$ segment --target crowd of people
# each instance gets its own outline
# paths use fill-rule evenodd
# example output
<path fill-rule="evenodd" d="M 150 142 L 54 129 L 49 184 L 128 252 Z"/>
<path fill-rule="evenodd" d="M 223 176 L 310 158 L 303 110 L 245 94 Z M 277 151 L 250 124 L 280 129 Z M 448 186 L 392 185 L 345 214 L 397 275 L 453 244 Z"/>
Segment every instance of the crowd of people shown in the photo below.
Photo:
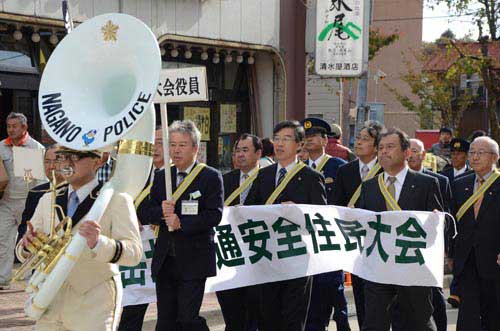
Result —
<path fill-rule="evenodd" d="M 102 185 L 112 174 L 114 159 L 97 151 L 77 151 L 55 145 L 46 149 L 44 163 L 47 177 L 59 185 L 57 202 L 72 219 L 75 228 L 86 240 L 88 248 L 37 325 L 38 330 L 98 330 L 141 330 L 148 304 L 125 306 L 120 314 L 120 281 L 117 265 L 135 266 L 143 255 L 140 234 L 144 227 L 153 226 L 158 233 L 150 272 L 155 283 L 158 312 L 156 330 L 210 330 L 200 312 L 207 277 L 216 276 L 215 227 L 220 223 L 224 206 L 281 204 L 337 205 L 380 212 L 395 210 L 376 180 L 380 174 L 390 196 L 402 210 L 447 212 L 454 216 L 446 219 L 445 252 L 454 275 L 448 302 L 459 309 L 457 331 L 500 331 L 500 228 L 497 217 L 500 211 L 500 174 L 497 170 L 499 144 L 481 131 L 469 140 L 452 136 L 452 131 L 446 128 L 440 129 L 440 141 L 427 151 L 422 141 L 410 138 L 398 128 L 387 129 L 378 122 L 367 122 L 356 135 L 353 151 L 342 145 L 340 128 L 317 118 L 307 118 L 301 121 L 282 121 L 274 127 L 272 138 L 263 139 L 248 133 L 241 134 L 233 146 L 233 170 L 223 175 L 215 169 L 196 160 L 202 136 L 192 121 L 176 121 L 169 127 L 172 197 L 167 201 L 161 128 L 156 131 L 151 172 L 143 191 L 134 202 L 127 195 L 119 194 L 114 197 L 99 223 L 94 220 L 79 223 L 92 206 Z M 327 331 L 332 314 L 338 330 L 350 330 L 344 286 L 345 276 L 342 270 L 217 292 L 227 331 Z M 28 134 L 26 118 L 22 114 L 12 113 L 7 118 L 8 138 L 0 142 L 0 152 L 9 180 L 0 203 L 0 290 L 8 289 L 11 280 L 16 237 L 22 238 L 21 245 L 30 245 L 37 233 L 46 231 L 50 215 L 49 183 L 27 182 L 13 175 L 12 147 L 44 148 Z M 358 324 L 363 331 L 421 331 L 428 330 L 443 331 L 447 329 L 446 300 L 442 288 L 385 284 L 365 280 L 353 274 L 352 283 Z M 444 166 L 439 173 L 426 168 L 427 152 L 439 159 Z M 70 168 L 71 172 L 55 171 Z"/>

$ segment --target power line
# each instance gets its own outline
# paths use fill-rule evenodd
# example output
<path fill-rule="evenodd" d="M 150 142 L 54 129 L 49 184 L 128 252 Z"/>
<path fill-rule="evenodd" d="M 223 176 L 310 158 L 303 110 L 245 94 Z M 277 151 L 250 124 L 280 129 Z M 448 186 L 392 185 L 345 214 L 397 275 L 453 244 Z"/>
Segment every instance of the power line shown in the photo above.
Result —
<path fill-rule="evenodd" d="M 474 13 L 464 13 L 466 14 L 454 15 L 433 16 L 427 17 L 415 17 L 395 18 L 390 18 L 374 19 L 373 22 L 379 22 L 398 21 L 421 20 L 426 19 L 437 19 L 450 18 L 457 17 L 472 16 L 476 14 Z"/>

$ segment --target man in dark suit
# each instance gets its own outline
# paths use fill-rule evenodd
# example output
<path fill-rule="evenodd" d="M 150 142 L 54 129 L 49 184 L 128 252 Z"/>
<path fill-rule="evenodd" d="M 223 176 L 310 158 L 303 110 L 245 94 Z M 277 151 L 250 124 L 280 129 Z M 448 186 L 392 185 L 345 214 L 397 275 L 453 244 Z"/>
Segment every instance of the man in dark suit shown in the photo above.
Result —
<path fill-rule="evenodd" d="M 385 129 L 380 123 L 373 121 L 365 124 L 356 137 L 354 148 L 354 152 L 358 159 L 340 167 L 337 173 L 337 176 L 333 190 L 333 199 L 332 204 L 340 206 L 353 206 L 357 200 L 356 196 L 359 196 L 362 180 L 366 180 L 382 171 L 377 162 L 377 146 L 380 135 Z M 365 303 L 364 296 L 364 280 L 356 275 L 352 274 L 351 278 L 359 328 L 363 326 L 364 318 Z"/>
<path fill-rule="evenodd" d="M 156 330 L 209 331 L 205 319 L 199 316 L 199 312 L 203 297 L 206 278 L 216 275 L 214 228 L 220 223 L 223 207 L 223 190 L 222 177 L 218 171 L 203 164 L 198 164 L 196 160 L 201 134 L 192 121 L 176 121 L 169 127 L 170 145 L 170 157 L 174 164 L 171 169 L 173 196 L 166 200 L 165 179 L 165 171 L 156 174 L 151 192 L 149 219 L 149 223 L 159 225 L 159 235 L 156 242 L 152 264 L 152 277 L 156 284 L 158 315 Z M 178 189 L 184 190 L 182 194 L 174 192 Z"/>
<path fill-rule="evenodd" d="M 469 161 L 475 172 L 459 178 L 453 183 L 454 209 L 458 226 L 458 234 L 454 240 L 453 260 L 454 264 L 454 275 L 457 280 L 460 303 L 457 325 L 457 331 L 479 331 L 483 313 L 489 331 L 500 330 L 500 267 L 497 262 L 500 251 L 500 224 L 497 219 L 500 212 L 500 176 L 495 166 L 499 156 L 499 148 L 497 143 L 489 137 L 478 137 L 472 142 L 469 152 Z"/>
<path fill-rule="evenodd" d="M 423 142 L 418 139 L 410 139 L 410 149 L 411 153 L 408 159 L 409 168 L 417 172 L 420 172 L 431 176 L 438 179 L 440 190 L 441 203 L 444 209 L 443 211 L 450 212 L 450 205 L 452 198 L 451 187 L 447 177 L 433 172 L 424 168 L 422 163 L 425 159 L 426 153 Z M 447 331 L 446 302 L 442 288 L 436 287 L 432 290 L 432 300 L 434 308 L 433 317 L 438 331 Z M 447 223 L 445 234 L 445 253 L 448 254 L 449 241 L 454 234 L 451 230 L 452 227 Z"/>
<path fill-rule="evenodd" d="M 382 176 L 389 192 L 402 210 L 428 211 L 441 210 L 439 185 L 436 178 L 416 172 L 408 168 L 407 161 L 410 153 L 408 136 L 398 129 L 392 129 L 382 135 L 378 145 L 378 159 L 385 172 L 376 177 Z M 431 298 L 432 292 L 432 287 L 414 286 L 402 286 L 366 281 L 365 288 L 365 320 L 362 331 L 390 331 L 390 306 L 395 301 L 399 308 L 401 318 L 405 326 L 404 330 L 411 331 L 437 330 L 431 318 L 433 310 Z M 363 183 L 360 198 L 356 207 L 378 212 L 390 210 L 387 202 L 379 187 L 378 178 L 373 178 Z"/>
<path fill-rule="evenodd" d="M 470 145 L 468 141 L 464 139 L 458 138 L 453 138 L 450 143 L 451 163 L 452 167 L 448 167 L 441 171 L 441 175 L 447 176 L 451 184 L 454 180 L 454 179 L 465 174 L 468 174 L 472 172 L 472 170 L 467 163 L 467 155 Z"/>
<path fill-rule="evenodd" d="M 344 274 L 342 270 L 318 274 L 313 276 L 313 282 L 311 298 L 306 327 L 306 331 L 327 330 L 333 309 L 334 313 L 333 318 L 336 322 L 337 330 L 342 331 L 350 331 L 348 319 L 347 303 L 344 292 Z M 307 118 L 300 122 L 305 130 L 306 142 L 304 146 L 309 155 L 309 159 L 305 162 L 313 169 L 323 174 L 325 178 L 325 184 L 327 192 L 327 200 L 329 204 L 333 204 L 333 189 L 338 168 L 347 162 L 339 158 L 331 156 L 325 153 L 325 149 L 328 142 L 328 136 L 331 132 L 330 126 L 326 121 L 316 118 Z"/>
<path fill-rule="evenodd" d="M 326 205 L 327 202 L 323 176 L 301 162 L 297 160 L 296 154 L 304 139 L 304 130 L 298 121 L 283 121 L 275 126 L 273 132 L 274 149 L 278 163 L 261 169 L 245 201 L 245 205 L 258 205 L 284 203 Z M 304 331 L 311 292 L 312 276 L 307 276 L 294 279 L 269 283 L 260 285 L 260 312 L 259 330 L 266 331 Z"/>
<path fill-rule="evenodd" d="M 449 180 L 451 185 L 454 181 L 454 180 L 468 174 L 473 173 L 473 171 L 467 163 L 467 154 L 470 148 L 470 144 L 467 140 L 459 138 L 455 138 L 450 141 L 451 161 L 452 166 L 444 169 L 441 173 L 446 176 Z M 458 294 L 458 286 L 454 277 L 450 285 L 450 295 L 447 300 L 453 307 L 458 308 L 460 304 L 460 298 Z"/>
<path fill-rule="evenodd" d="M 164 162 L 162 136 L 162 130 L 160 126 L 155 132 L 155 139 L 153 153 L 153 166 L 151 170 L 151 173 L 143 190 L 137 197 L 134 203 L 136 210 L 139 223 L 139 227 L 142 236 L 144 225 L 148 224 L 148 216 L 150 204 L 150 193 L 155 174 L 164 169 Z M 144 318 L 149 304 L 147 303 L 141 303 L 143 304 L 128 305 L 123 307 L 118 331 L 142 331 Z"/>
<path fill-rule="evenodd" d="M 262 153 L 262 144 L 260 140 L 257 136 L 249 134 L 242 134 L 235 144 L 234 152 L 238 169 L 232 171 L 223 175 L 224 187 L 225 206 L 235 206 L 243 204 L 258 173 L 259 169 L 259 163 Z M 250 286 L 216 292 L 226 326 L 225 331 L 253 331 L 257 330 L 258 311 L 258 292 L 257 287 Z"/>

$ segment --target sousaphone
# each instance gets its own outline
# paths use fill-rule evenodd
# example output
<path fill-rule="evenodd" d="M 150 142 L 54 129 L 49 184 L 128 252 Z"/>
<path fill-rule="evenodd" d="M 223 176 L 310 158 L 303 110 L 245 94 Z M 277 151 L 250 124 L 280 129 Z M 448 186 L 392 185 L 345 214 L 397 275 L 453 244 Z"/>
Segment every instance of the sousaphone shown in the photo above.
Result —
<path fill-rule="evenodd" d="M 62 40 L 52 54 L 42 76 L 39 93 L 39 110 L 44 128 L 53 139 L 64 147 L 82 151 L 111 148 L 118 143 L 118 154 L 113 177 L 103 187 L 85 219 L 99 221 L 114 193 L 126 192 L 135 198 L 140 192 L 146 182 L 151 166 L 155 124 L 155 115 L 152 103 L 158 82 L 161 68 L 161 58 L 158 43 L 152 31 L 141 21 L 131 16 L 122 14 L 105 14 L 87 20 Z M 48 260 L 42 251 L 42 261 L 37 261 L 36 269 L 29 282 L 27 289 L 30 295 L 25 308 L 26 315 L 38 320 L 50 304 L 86 246 L 86 240 L 75 232 L 66 245 L 60 245 L 52 260 Z M 55 251 L 51 246 L 43 245 L 49 251 Z M 52 229 L 54 233 L 58 233 L 57 229 Z M 49 238 L 48 243 L 55 242 Z"/>

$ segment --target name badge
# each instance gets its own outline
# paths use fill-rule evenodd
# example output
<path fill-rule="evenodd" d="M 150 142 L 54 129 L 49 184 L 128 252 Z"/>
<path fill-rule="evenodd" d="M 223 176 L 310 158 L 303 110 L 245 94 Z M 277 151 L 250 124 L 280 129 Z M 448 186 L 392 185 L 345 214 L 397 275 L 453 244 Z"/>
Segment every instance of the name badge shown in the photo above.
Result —
<path fill-rule="evenodd" d="M 182 215 L 198 215 L 198 201 L 194 200 L 183 200 L 181 203 L 181 211 Z"/>

